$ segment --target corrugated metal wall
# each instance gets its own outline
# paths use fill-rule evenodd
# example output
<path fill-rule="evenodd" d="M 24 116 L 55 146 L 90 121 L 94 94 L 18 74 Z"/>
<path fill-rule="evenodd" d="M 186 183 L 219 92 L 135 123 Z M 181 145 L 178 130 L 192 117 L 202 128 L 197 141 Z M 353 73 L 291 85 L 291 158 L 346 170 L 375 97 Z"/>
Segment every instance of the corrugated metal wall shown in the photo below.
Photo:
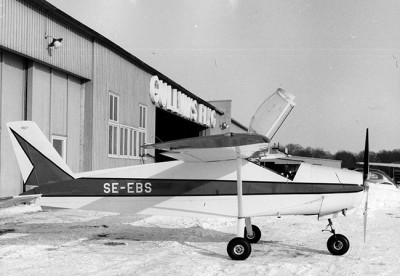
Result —
<path fill-rule="evenodd" d="M 155 142 L 155 107 L 151 102 L 149 94 L 151 74 L 157 74 L 157 72 L 127 53 L 119 47 L 62 12 L 44 1 L 10 0 L 0 0 L 0 47 L 21 57 L 34 66 L 27 69 L 33 82 L 28 85 L 28 96 L 32 104 L 31 110 L 27 110 L 28 119 L 31 118 L 41 124 L 46 135 L 68 135 L 68 144 L 67 161 L 76 170 L 90 170 L 137 164 L 142 161 L 138 159 L 108 157 L 108 137 L 109 91 L 120 96 L 120 125 L 138 128 L 140 116 L 139 104 L 147 107 L 147 143 Z M 45 35 L 63 39 L 61 48 L 49 51 L 47 47 L 52 38 L 45 39 Z M 70 146 L 79 144 L 80 151 L 78 155 L 78 148 L 72 151 Z M 72 101 L 77 103 L 74 107 L 68 104 Z M 75 81 L 71 75 L 78 77 Z M 71 122 L 77 122 L 75 127 Z M 75 157 L 79 155 L 80 161 Z M 56 17 L 57 12 L 61 17 Z M 73 90 L 74 94 L 68 93 Z"/>
<path fill-rule="evenodd" d="M 147 140 L 149 143 L 154 142 L 155 132 L 155 108 L 151 101 L 149 96 L 150 82 L 151 75 L 147 73 L 107 48 L 98 43 L 94 43 L 94 58 L 93 97 L 93 131 L 92 146 L 93 158 L 92 169 L 98 169 L 136 164 L 140 163 L 140 160 L 124 159 L 120 159 L 108 157 L 108 113 L 109 99 L 109 91 L 117 94 L 120 98 L 120 124 L 133 127 L 139 127 L 139 104 L 147 106 L 147 120 L 148 118 Z M 91 118 L 85 117 L 86 120 Z"/>
<path fill-rule="evenodd" d="M 23 1 L 7 0 L 0 0 L 0 45 L 6 48 L 32 58 L 75 74 L 84 78 L 90 79 L 92 75 L 92 43 L 91 39 L 75 32 L 70 28 L 57 22 L 56 20 L 27 2 Z M 52 40 L 51 38 L 45 39 L 46 34 L 58 38 L 63 38 L 62 45 L 59 49 L 48 50 L 47 46 Z"/>

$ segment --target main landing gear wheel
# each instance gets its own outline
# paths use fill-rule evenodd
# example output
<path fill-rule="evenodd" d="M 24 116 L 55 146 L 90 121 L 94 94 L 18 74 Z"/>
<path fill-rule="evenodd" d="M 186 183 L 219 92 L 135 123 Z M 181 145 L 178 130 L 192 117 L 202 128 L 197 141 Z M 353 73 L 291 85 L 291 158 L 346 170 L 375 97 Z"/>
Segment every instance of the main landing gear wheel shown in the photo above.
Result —
<path fill-rule="evenodd" d="M 342 255 L 346 253 L 349 250 L 350 244 L 347 238 L 343 235 L 339 234 L 335 234 L 330 237 L 327 242 L 327 247 L 329 251 L 332 255 Z"/>
<path fill-rule="evenodd" d="M 256 225 L 252 225 L 252 229 L 253 233 L 251 236 L 247 234 L 247 230 L 245 227 L 244 234 L 244 238 L 250 243 L 257 243 L 261 238 L 261 231 Z"/>
<path fill-rule="evenodd" d="M 236 260 L 244 260 L 248 258 L 250 256 L 251 252 L 251 246 L 249 242 L 245 239 L 240 237 L 236 237 L 229 242 L 227 246 L 227 252 L 231 259 Z"/>

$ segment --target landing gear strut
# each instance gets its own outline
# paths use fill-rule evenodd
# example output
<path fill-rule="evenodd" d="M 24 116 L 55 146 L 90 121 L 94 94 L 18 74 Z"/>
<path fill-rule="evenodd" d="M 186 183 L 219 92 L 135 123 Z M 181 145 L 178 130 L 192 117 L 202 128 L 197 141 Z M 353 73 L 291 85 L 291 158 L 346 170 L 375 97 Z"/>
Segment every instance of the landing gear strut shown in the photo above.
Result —
<path fill-rule="evenodd" d="M 340 234 L 336 234 L 334 228 L 333 230 L 333 225 L 331 219 L 328 219 L 328 224 L 325 230 L 322 231 L 327 231 L 332 233 L 333 235 L 328 239 L 327 243 L 327 247 L 329 251 L 332 255 L 342 255 L 346 253 L 349 250 L 350 244 L 348 240 L 345 236 Z M 328 227 L 329 228 L 331 229 L 329 231 Z"/>

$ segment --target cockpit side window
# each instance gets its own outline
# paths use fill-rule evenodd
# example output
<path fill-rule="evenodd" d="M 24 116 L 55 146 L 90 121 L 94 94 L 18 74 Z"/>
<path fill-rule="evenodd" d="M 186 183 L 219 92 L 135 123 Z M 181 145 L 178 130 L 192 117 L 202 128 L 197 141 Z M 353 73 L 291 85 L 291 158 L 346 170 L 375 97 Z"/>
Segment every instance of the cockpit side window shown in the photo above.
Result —
<path fill-rule="evenodd" d="M 280 175 L 292 181 L 295 177 L 299 167 L 300 167 L 300 163 L 283 164 L 279 164 L 274 162 L 272 160 L 267 162 L 264 161 L 252 162 L 264 168 L 271 170 Z"/>

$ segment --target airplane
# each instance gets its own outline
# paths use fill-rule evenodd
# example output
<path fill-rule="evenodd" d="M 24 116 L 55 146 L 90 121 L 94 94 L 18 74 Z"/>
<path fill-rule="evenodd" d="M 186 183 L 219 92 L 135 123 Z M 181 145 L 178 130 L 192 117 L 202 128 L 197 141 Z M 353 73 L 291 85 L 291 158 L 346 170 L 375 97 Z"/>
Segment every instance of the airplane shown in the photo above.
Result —
<path fill-rule="evenodd" d="M 391 167 L 389 168 L 400 168 L 400 163 L 382 163 L 374 162 L 370 162 L 369 165 L 372 166 Z M 357 164 L 364 165 L 364 162 L 357 162 Z"/>
<path fill-rule="evenodd" d="M 375 167 L 387 167 L 393 170 L 390 171 L 390 176 L 386 175 L 386 173 L 376 169 L 373 170 L 375 176 L 374 178 L 372 174 L 370 177 L 375 179 L 373 182 L 380 184 L 379 183 L 391 184 L 398 188 L 400 188 L 400 181 L 398 181 L 398 176 L 396 179 L 395 169 L 400 169 L 400 163 L 386 163 L 374 162 L 370 162 L 369 165 Z M 357 164 L 362 165 L 364 165 L 364 162 L 357 162 Z"/>
<path fill-rule="evenodd" d="M 228 217 L 237 219 L 237 236 L 228 242 L 227 253 L 232 260 L 246 260 L 251 254 L 251 244 L 257 243 L 261 237 L 261 230 L 250 222 L 252 217 L 295 215 L 316 215 L 319 219 L 328 218 L 329 223 L 325 230 L 333 233 L 326 245 L 332 255 L 343 255 L 348 251 L 350 244 L 346 237 L 335 232 L 331 219 L 356 207 L 362 202 L 364 193 L 368 194 L 368 130 L 366 141 L 366 157 L 364 174 L 348 170 L 301 163 L 292 178 L 288 178 L 275 171 L 259 166 L 254 160 L 267 156 L 270 141 L 295 106 L 294 96 L 280 88 L 260 105 L 251 120 L 248 133 L 232 133 L 198 137 L 146 145 L 146 149 L 165 150 L 163 154 L 177 160 L 172 161 L 77 173 L 73 173 L 36 124 L 29 121 L 12 122 L 6 123 L 21 172 L 25 187 L 34 187 L 19 196 L 37 196 L 37 205 L 59 208 L 75 208 L 90 210 L 151 215 L 210 217 Z M 364 222 L 364 238 L 366 235 L 367 201 L 366 199 Z"/>

